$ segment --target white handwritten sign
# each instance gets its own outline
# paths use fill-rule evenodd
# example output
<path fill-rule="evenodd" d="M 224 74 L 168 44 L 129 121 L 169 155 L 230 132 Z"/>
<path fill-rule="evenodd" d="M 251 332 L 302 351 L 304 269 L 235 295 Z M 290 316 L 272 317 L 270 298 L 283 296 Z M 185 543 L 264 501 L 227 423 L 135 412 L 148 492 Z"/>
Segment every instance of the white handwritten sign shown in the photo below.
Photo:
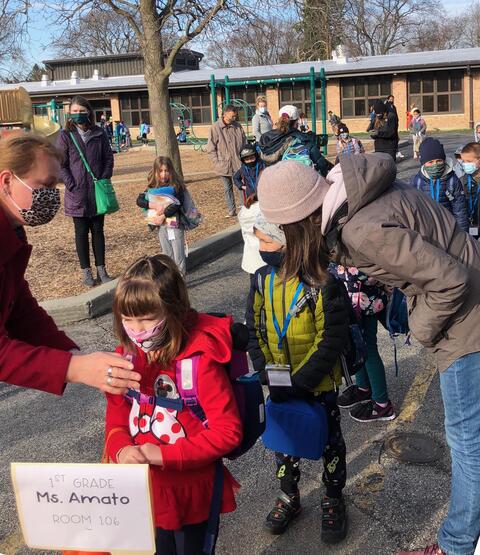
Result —
<path fill-rule="evenodd" d="M 155 552 L 155 540 L 148 470 L 148 465 L 92 464 L 46 464 L 12 463 L 11 471 L 20 521 L 25 542 L 30 548 L 38 549 L 128 552 L 149 555 Z"/>

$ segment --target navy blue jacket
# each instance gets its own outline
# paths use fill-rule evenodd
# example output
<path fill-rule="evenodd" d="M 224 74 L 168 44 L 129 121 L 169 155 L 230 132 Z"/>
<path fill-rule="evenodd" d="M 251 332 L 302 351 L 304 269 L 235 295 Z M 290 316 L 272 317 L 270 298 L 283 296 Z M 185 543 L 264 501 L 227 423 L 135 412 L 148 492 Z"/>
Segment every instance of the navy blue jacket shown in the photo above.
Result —
<path fill-rule="evenodd" d="M 452 213 L 456 220 L 459 227 L 464 231 L 469 232 L 469 220 L 466 199 L 463 185 L 453 170 L 451 161 L 447 160 L 445 171 L 441 178 L 434 180 L 423 173 L 422 169 L 415 175 L 411 179 L 411 185 L 429 195 Z"/>
<path fill-rule="evenodd" d="M 242 163 L 241 167 L 233 176 L 233 180 L 236 187 L 241 190 L 243 186 L 246 186 L 246 190 L 245 192 L 247 197 L 256 192 L 259 177 L 261 172 L 265 168 L 265 164 L 262 160 L 258 160 L 255 166 L 252 167 Z"/>

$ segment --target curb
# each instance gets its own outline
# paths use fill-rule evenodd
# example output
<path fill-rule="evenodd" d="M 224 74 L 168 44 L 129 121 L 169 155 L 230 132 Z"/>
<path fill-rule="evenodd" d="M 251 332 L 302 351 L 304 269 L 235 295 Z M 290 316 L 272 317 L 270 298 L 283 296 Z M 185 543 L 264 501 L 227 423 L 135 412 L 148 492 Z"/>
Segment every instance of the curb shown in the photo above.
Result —
<path fill-rule="evenodd" d="M 118 282 L 118 278 L 108 283 L 100 285 L 85 293 L 74 296 L 44 301 L 40 304 L 55 321 L 58 326 L 62 326 L 83 320 L 98 317 L 111 311 L 114 292 Z M 198 242 L 190 249 L 187 260 L 187 270 L 190 271 L 217 258 L 223 253 L 241 242 L 242 238 L 240 226 L 236 225 Z"/>

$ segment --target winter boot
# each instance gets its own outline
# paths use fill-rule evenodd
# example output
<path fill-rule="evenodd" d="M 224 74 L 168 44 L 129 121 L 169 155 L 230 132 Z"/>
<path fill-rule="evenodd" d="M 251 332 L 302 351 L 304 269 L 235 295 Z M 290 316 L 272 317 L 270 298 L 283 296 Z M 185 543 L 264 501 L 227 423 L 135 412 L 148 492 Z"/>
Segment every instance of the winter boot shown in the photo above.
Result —
<path fill-rule="evenodd" d="M 83 280 L 84 284 L 90 287 L 94 287 L 96 283 L 93 276 L 92 270 L 89 266 L 88 268 L 84 268 L 82 269 L 83 275 Z"/>
<path fill-rule="evenodd" d="M 265 527 L 271 534 L 278 535 L 284 533 L 292 520 L 301 512 L 300 497 L 299 493 L 288 495 L 282 491 L 281 492 L 276 501 L 274 506 L 267 516 L 265 523 Z"/>
<path fill-rule="evenodd" d="M 108 274 L 106 270 L 105 266 L 97 266 L 97 277 L 98 281 L 102 283 L 106 283 L 112 281 L 112 279 Z"/>
<path fill-rule="evenodd" d="M 321 538 L 324 543 L 331 544 L 335 544 L 341 541 L 346 537 L 347 529 L 347 517 L 346 506 L 343 497 L 336 498 L 325 496 L 322 501 L 322 527 Z"/>

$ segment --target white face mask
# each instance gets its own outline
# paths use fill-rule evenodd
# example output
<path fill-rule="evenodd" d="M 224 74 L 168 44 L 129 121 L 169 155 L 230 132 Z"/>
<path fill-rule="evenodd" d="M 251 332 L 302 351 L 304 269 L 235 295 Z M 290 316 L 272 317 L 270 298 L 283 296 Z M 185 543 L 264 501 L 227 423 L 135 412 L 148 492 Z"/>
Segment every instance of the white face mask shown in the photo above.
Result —
<path fill-rule="evenodd" d="M 267 108 L 265 107 L 260 107 L 259 110 L 260 113 L 263 114 L 267 112 Z"/>
<path fill-rule="evenodd" d="M 48 223 L 52 220 L 58 211 L 61 203 L 60 198 L 60 192 L 58 188 L 53 188 L 43 187 L 34 189 L 13 173 L 15 178 L 32 192 L 32 206 L 28 209 L 24 209 L 18 206 L 11 195 L 10 196 L 12 202 L 19 212 L 26 225 L 31 226 L 36 226 Z"/>

